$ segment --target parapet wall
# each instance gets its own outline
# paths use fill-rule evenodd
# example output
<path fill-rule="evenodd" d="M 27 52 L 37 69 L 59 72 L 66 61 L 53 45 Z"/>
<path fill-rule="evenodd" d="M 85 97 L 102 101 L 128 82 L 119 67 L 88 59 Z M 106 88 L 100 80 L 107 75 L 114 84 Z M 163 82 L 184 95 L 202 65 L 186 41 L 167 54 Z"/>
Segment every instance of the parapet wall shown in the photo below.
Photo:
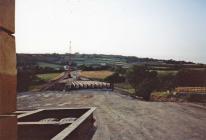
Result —
<path fill-rule="evenodd" d="M 6 32 L 0 30 L 0 114 L 7 114 L 16 111 L 16 61 L 15 42 L 15 38 Z"/>
<path fill-rule="evenodd" d="M 16 68 L 16 57 L 15 42 L 15 38 L 13 34 L 15 33 L 15 23 L 14 25 L 15 19 L 14 20 L 15 14 L 15 0 L 0 0 L 0 140 L 13 140 L 17 139 L 17 116 L 11 114 L 16 111 L 16 73 L 17 75 Z"/>
<path fill-rule="evenodd" d="M 15 0 L 0 0 L 0 28 L 11 34 L 14 34 L 15 32 Z"/>

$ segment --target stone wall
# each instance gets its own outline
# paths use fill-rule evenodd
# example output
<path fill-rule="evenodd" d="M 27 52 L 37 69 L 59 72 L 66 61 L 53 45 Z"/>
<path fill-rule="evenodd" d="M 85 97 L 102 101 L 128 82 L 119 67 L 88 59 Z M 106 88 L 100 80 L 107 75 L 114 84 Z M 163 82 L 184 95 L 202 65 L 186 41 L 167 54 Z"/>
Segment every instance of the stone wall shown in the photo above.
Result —
<path fill-rule="evenodd" d="M 16 111 L 16 73 L 17 75 L 16 68 L 16 58 L 15 43 L 15 39 L 14 35 L 15 31 L 15 23 L 14 25 L 15 19 L 14 20 L 15 14 L 15 0 L 0 0 L 0 140 L 15 140 L 17 137 L 16 132 L 17 134 L 17 119 L 15 115 L 11 114 Z"/>

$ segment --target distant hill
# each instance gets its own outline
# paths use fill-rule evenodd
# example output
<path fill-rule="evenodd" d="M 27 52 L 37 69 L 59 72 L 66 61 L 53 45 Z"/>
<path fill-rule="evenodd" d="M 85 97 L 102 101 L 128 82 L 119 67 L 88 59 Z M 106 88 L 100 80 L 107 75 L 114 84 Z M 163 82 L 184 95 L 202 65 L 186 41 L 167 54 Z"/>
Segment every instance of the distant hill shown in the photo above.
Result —
<path fill-rule="evenodd" d="M 74 53 L 76 54 L 71 54 L 72 58 L 72 64 L 74 67 L 85 66 L 120 66 L 126 68 L 127 68 L 133 65 L 146 65 L 152 67 L 152 69 L 162 69 L 166 70 L 169 68 L 176 68 L 181 66 L 191 68 L 206 68 L 206 65 L 202 64 L 196 64 L 192 62 L 181 61 L 169 60 L 161 60 L 149 58 L 142 58 L 131 56 L 114 55 L 96 54 L 84 54 Z M 43 67 L 60 68 L 68 64 L 68 54 L 17 54 L 17 65 L 18 67 L 25 66 L 36 66 Z"/>

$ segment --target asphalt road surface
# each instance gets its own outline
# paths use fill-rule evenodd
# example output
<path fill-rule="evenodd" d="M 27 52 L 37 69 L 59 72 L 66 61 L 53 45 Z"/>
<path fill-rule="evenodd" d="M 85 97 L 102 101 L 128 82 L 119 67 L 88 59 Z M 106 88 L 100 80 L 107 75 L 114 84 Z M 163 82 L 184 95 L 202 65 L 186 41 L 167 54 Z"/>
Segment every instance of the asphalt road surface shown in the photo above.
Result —
<path fill-rule="evenodd" d="M 78 91 L 66 92 L 40 92 L 34 93 L 30 92 L 26 93 L 18 93 L 18 109 L 29 109 L 59 107 L 97 107 L 94 115 L 95 115 L 97 122 L 97 129 L 94 135 L 92 140 L 206 140 L 206 107 L 193 104 L 189 103 L 149 102 L 140 101 L 127 96 L 122 95 L 118 93 L 110 91 L 101 91 L 83 90 Z"/>

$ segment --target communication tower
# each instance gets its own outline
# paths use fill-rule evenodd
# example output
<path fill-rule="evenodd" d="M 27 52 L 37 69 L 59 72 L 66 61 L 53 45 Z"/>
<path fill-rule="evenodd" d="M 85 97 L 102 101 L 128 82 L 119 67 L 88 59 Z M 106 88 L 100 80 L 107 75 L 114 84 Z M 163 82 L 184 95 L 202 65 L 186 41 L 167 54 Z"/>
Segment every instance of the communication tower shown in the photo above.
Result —
<path fill-rule="evenodd" d="M 71 60 L 72 55 L 71 48 L 71 40 L 69 43 L 69 52 L 68 63 L 68 67 L 67 76 L 68 78 L 72 78 L 71 73 L 72 59 Z"/>

